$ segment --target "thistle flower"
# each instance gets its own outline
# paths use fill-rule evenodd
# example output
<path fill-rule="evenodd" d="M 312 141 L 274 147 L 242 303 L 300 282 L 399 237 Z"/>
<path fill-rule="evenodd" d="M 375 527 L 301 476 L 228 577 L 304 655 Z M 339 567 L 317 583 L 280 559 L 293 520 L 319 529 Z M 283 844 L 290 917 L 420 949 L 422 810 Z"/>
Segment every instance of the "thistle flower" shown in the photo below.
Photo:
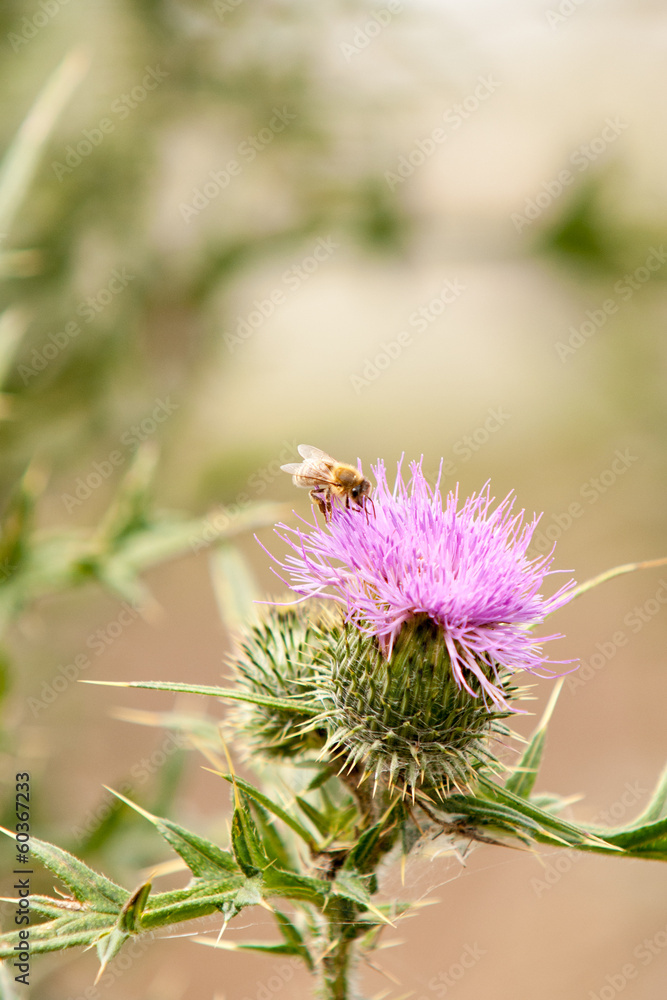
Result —
<path fill-rule="evenodd" d="M 511 493 L 495 507 L 488 484 L 459 507 L 458 490 L 449 493 L 443 508 L 439 485 L 429 487 L 419 462 L 410 464 L 411 478 L 405 485 L 399 464 L 393 491 L 388 485 L 383 462 L 373 470 L 378 484 L 374 493 L 375 515 L 335 507 L 329 523 L 306 531 L 281 525 L 279 535 L 294 551 L 279 562 L 289 586 L 301 596 L 333 599 L 343 607 L 346 619 L 366 635 L 373 636 L 388 663 L 398 639 L 408 623 L 430 619 L 447 654 L 452 677 L 459 689 L 503 712 L 512 709 L 504 692 L 503 674 L 524 670 L 538 675 L 555 676 L 541 645 L 560 636 L 534 637 L 529 630 L 571 598 L 575 581 L 570 580 L 547 599 L 539 592 L 546 577 L 552 574 L 553 553 L 529 558 L 527 553 L 539 516 L 524 522 L 524 511 L 513 513 L 514 499 Z"/>

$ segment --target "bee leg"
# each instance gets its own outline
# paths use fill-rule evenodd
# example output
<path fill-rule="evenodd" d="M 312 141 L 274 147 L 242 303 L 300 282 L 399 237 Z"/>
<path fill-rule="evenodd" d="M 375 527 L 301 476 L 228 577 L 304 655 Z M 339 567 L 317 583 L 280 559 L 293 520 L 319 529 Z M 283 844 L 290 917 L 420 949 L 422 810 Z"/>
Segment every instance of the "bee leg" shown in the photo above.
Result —
<path fill-rule="evenodd" d="M 374 503 L 370 495 L 366 495 L 364 499 L 364 511 L 366 518 L 366 523 L 369 523 L 368 509 L 368 505 L 371 504 L 372 513 L 375 518 L 375 510 Z"/>
<path fill-rule="evenodd" d="M 310 493 L 311 500 L 317 503 L 319 510 L 324 515 L 325 523 L 330 519 L 331 509 L 325 493 L 324 495 L 317 489 L 312 489 Z"/>

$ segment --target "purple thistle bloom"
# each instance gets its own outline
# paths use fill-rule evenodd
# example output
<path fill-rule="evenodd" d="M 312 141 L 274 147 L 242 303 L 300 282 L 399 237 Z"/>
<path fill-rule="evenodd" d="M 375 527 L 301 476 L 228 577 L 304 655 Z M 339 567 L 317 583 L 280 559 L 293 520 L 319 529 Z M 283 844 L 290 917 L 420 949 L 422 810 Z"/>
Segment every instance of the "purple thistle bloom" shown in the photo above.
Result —
<path fill-rule="evenodd" d="M 514 499 L 511 493 L 493 509 L 489 483 L 458 510 L 458 490 L 448 493 L 444 510 L 438 483 L 432 490 L 424 478 L 420 463 L 412 463 L 410 483 L 404 484 L 399 463 L 393 492 L 388 486 L 382 461 L 373 471 L 378 484 L 373 496 L 375 511 L 347 510 L 335 505 L 330 523 L 307 531 L 279 525 L 288 534 L 277 534 L 295 551 L 278 563 L 289 578 L 285 582 L 299 595 L 331 598 L 344 606 L 347 618 L 365 633 L 376 636 L 383 654 L 390 660 L 394 643 L 404 623 L 418 616 L 429 616 L 443 631 L 456 683 L 474 695 L 467 676 L 473 673 L 492 702 L 503 710 L 509 707 L 497 684 L 499 670 L 526 671 L 553 677 L 559 674 L 546 668 L 548 661 L 540 646 L 560 634 L 535 639 L 528 630 L 571 599 L 574 583 L 572 579 L 548 599 L 538 593 L 546 576 L 559 571 L 550 570 L 554 552 L 530 559 L 525 555 L 540 517 L 524 524 L 524 511 L 512 514 Z"/>

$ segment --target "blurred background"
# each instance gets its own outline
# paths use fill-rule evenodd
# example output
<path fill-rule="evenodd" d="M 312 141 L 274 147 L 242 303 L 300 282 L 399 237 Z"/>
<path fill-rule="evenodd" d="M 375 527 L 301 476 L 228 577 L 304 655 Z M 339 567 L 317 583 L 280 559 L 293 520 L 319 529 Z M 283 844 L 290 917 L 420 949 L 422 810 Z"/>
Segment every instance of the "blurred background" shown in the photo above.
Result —
<path fill-rule="evenodd" d="M 106 784 L 208 836 L 228 837 L 229 791 L 159 725 L 159 713 L 183 708 L 217 721 L 217 706 L 158 694 L 79 685 L 76 679 L 220 681 L 236 618 L 224 594 L 247 566 L 262 597 L 282 591 L 252 533 L 278 552 L 269 524 L 309 512 L 309 501 L 279 469 L 305 440 L 346 461 L 417 459 L 465 496 L 490 480 L 497 498 L 515 489 L 520 508 L 544 513 L 533 551 L 557 547 L 556 565 L 582 581 L 614 565 L 667 554 L 665 421 L 667 413 L 667 144 L 664 127 L 667 13 L 657 0 L 378 0 L 124 0 L 5 0 L 0 10 L 1 142 L 8 151 L 0 202 L 1 304 L 0 488 L 5 509 L 1 575 L 3 767 L 10 795 L 16 770 L 32 774 L 34 835 L 66 847 L 129 888 L 169 854 L 146 823 L 112 804 Z M 359 975 L 367 996 L 433 998 L 599 997 L 631 975 L 633 1000 L 662 996 L 667 978 L 667 871 L 657 863 L 481 847 L 462 866 L 450 857 L 411 859 L 402 894 L 439 900 L 385 935 L 390 948 Z M 563 632 L 551 655 L 584 662 L 566 682 L 553 722 L 539 790 L 580 795 L 571 816 L 612 826 L 640 813 L 665 761 L 667 571 L 653 570 L 614 580 L 560 611 L 547 630 Z M 286 1000 L 311 996 L 308 974 L 274 958 L 216 952 L 184 940 L 154 943 L 90 995 L 97 958 L 75 951 L 32 961 L 33 997 L 42 998 Z M 257 937 L 252 910 L 226 929 L 231 941 Z M 541 713 L 553 685 L 539 681 L 530 710 Z M 15 183 L 11 158 L 33 165 Z M 522 716 L 515 728 L 527 735 L 537 719 Z"/>

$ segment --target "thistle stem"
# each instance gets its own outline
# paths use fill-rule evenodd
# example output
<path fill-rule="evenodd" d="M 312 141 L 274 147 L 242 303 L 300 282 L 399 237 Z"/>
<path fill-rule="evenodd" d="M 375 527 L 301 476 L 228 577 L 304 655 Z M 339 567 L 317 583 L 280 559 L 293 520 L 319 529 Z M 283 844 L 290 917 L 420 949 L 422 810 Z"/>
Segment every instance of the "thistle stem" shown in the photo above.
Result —
<path fill-rule="evenodd" d="M 354 911 L 350 903 L 342 899 L 332 899 L 327 908 L 328 923 L 324 937 L 324 951 L 320 961 L 321 974 L 319 994 L 322 1000 L 352 1000 L 350 989 L 350 976 L 355 955 L 354 939 L 357 935 Z"/>

